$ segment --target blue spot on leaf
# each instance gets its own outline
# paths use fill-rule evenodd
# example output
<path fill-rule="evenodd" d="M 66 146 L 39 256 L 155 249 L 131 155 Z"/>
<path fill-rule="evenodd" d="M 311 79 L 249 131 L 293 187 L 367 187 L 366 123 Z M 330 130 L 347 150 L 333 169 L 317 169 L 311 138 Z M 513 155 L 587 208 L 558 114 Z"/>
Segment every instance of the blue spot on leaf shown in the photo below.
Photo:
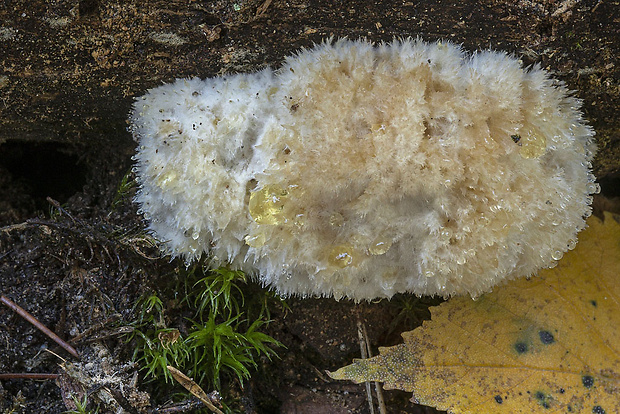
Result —
<path fill-rule="evenodd" d="M 527 343 L 521 341 L 514 344 L 514 349 L 518 352 L 516 353 L 522 354 L 528 351 L 529 347 L 528 347 Z"/>
<path fill-rule="evenodd" d="M 555 342 L 555 339 L 552 333 L 546 330 L 540 330 L 539 333 L 540 340 L 543 344 L 547 345 Z"/>
<path fill-rule="evenodd" d="M 591 388 L 594 384 L 594 379 L 592 376 L 588 375 L 584 375 L 582 378 L 582 382 L 585 388 Z"/>

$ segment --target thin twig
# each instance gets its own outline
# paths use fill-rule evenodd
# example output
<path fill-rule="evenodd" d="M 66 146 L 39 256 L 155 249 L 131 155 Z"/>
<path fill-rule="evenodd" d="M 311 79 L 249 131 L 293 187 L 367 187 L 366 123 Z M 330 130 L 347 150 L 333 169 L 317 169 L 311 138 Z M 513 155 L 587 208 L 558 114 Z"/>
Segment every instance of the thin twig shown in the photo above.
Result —
<path fill-rule="evenodd" d="M 168 406 L 158 407 L 149 412 L 153 414 L 173 414 L 184 413 L 195 410 L 199 408 L 203 407 L 204 404 L 200 401 L 196 399 L 189 400 L 179 403 L 173 404 Z"/>
<path fill-rule="evenodd" d="M 79 359 L 79 355 L 75 349 L 70 345 L 36 319 L 36 318 L 5 296 L 0 294 L 0 302 L 10 308 L 33 325 L 38 329 L 44 333 L 73 356 Z"/>
<path fill-rule="evenodd" d="M 34 225 L 45 226 L 54 228 L 58 230 L 63 230 L 97 242 L 101 244 L 108 244 L 109 240 L 103 236 L 98 234 L 91 228 L 83 224 L 81 227 L 87 229 L 88 233 L 78 228 L 75 228 L 60 222 L 56 222 L 48 220 L 33 218 L 35 219 L 29 219 L 25 222 L 30 225 Z"/>
<path fill-rule="evenodd" d="M 122 315 L 115 313 L 105 320 L 98 323 L 90 327 L 81 333 L 75 336 L 69 340 L 69 343 L 74 344 L 79 342 L 85 337 L 91 336 L 94 332 L 102 330 L 108 324 L 116 321 L 122 318 Z"/>
<path fill-rule="evenodd" d="M 259 17 L 263 15 L 266 11 L 267 9 L 270 5 L 272 1 L 273 0 L 266 0 L 262 5 L 258 7 L 256 13 L 255 17 Z"/>
<path fill-rule="evenodd" d="M 39 373 L 0 373 L 0 380 L 7 379 L 23 379 L 42 380 L 55 379 L 59 377 L 59 374 Z"/>
<path fill-rule="evenodd" d="M 362 359 L 368 359 L 367 346 L 367 341 L 364 335 L 363 329 L 361 321 L 358 320 L 357 324 L 358 330 L 358 335 L 360 346 L 361 355 Z M 370 408 L 370 413 L 374 414 L 374 407 L 371 388 L 370 382 L 366 380 L 365 384 L 367 396 L 367 400 Z"/>
<path fill-rule="evenodd" d="M 379 410 L 380 414 L 386 414 L 387 410 L 383 396 L 382 392 L 382 388 L 380 382 L 375 381 L 375 387 Z M 365 324 L 362 324 L 363 335 L 366 343 L 368 357 L 372 359 L 373 355 L 368 338 L 367 332 Z"/>
<path fill-rule="evenodd" d="M 46 199 L 52 206 L 56 208 L 62 213 L 69 217 L 73 222 L 74 224 L 78 224 L 84 227 L 84 223 L 83 223 L 78 219 L 74 217 L 67 211 L 61 206 L 59 202 L 55 200 L 48 196 Z"/>
<path fill-rule="evenodd" d="M 311 364 L 310 365 L 313 370 L 320 380 L 321 379 L 323 382 L 328 383 L 332 383 L 333 381 L 326 377 L 318 368 Z"/>
<path fill-rule="evenodd" d="M 27 222 L 22 222 L 22 223 L 5 226 L 0 228 L 0 232 L 1 231 L 7 234 L 14 230 L 22 229 L 27 227 L 29 223 Z"/>

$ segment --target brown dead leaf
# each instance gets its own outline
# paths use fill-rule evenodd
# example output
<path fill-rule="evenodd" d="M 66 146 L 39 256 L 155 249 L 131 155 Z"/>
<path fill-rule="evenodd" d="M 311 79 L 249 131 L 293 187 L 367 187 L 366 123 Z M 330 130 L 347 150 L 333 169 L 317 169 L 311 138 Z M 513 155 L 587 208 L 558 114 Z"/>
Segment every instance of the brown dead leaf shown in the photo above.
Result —
<path fill-rule="evenodd" d="M 575 250 L 567 253 L 556 268 L 543 270 L 537 277 L 512 281 L 475 301 L 464 297 L 457 297 L 431 309 L 432 319 L 416 330 L 403 334 L 404 344 L 388 348 L 380 348 L 381 355 L 368 360 L 360 360 L 329 375 L 336 379 L 349 379 L 357 382 L 381 380 L 386 388 L 395 388 L 413 392 L 413 401 L 453 413 L 584 413 L 605 414 L 620 413 L 620 226 L 610 213 L 606 213 L 604 222 L 593 216 L 588 221 L 589 227 L 580 234 L 580 242 Z"/>

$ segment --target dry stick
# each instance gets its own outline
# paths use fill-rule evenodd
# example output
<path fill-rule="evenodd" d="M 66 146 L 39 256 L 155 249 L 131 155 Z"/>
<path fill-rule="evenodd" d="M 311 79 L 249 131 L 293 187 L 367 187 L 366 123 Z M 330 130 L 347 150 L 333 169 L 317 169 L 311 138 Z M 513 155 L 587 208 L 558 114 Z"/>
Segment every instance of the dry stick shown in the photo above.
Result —
<path fill-rule="evenodd" d="M 0 228 L 0 231 L 4 232 L 7 234 L 11 232 L 13 230 L 22 229 L 27 227 L 29 223 L 27 222 L 22 222 L 22 223 L 5 226 Z"/>
<path fill-rule="evenodd" d="M 183 402 L 174 404 L 167 406 L 159 407 L 155 408 L 148 412 L 152 414 L 170 414 L 185 413 L 190 411 L 194 412 L 195 410 L 204 406 L 201 400 L 193 399 L 191 400 L 187 400 Z"/>
<path fill-rule="evenodd" d="M 211 411 L 217 414 L 225 414 L 216 407 L 213 403 L 211 399 L 198 384 L 179 370 L 171 366 L 167 366 L 169 371 L 177 382 L 178 382 L 184 387 L 192 394 L 205 404 Z"/>
<path fill-rule="evenodd" d="M 0 302 L 10 308 L 36 327 L 38 329 L 44 333 L 73 356 L 79 359 L 79 356 L 77 352 L 74 348 L 45 326 L 40 322 L 33 316 L 25 310 L 3 295 L 0 295 Z"/>
<path fill-rule="evenodd" d="M 89 336 L 96 331 L 102 330 L 108 323 L 113 322 L 122 318 L 122 315 L 115 313 L 109 317 L 105 320 L 98 323 L 90 327 L 81 333 L 75 336 L 68 342 L 74 344 L 82 340 L 85 337 Z"/>
<path fill-rule="evenodd" d="M 56 208 L 62 213 L 66 215 L 72 220 L 74 224 L 79 224 L 83 226 L 83 224 L 80 220 L 75 218 L 67 211 L 61 206 L 59 202 L 55 200 L 48 196 L 46 199 L 52 206 Z"/>
<path fill-rule="evenodd" d="M 40 379 L 55 379 L 59 377 L 59 374 L 39 373 L 0 373 L 0 380 L 7 379 L 31 379 L 35 380 Z"/>
<path fill-rule="evenodd" d="M 259 17 L 263 15 L 266 11 L 270 4 L 271 4 L 272 0 L 266 0 L 262 5 L 258 7 L 256 12 L 255 17 Z"/>
<path fill-rule="evenodd" d="M 376 395 L 377 397 L 379 410 L 380 414 L 386 414 L 387 412 L 382 392 L 382 388 L 380 382 L 376 381 L 375 382 Z M 373 356 L 369 341 L 365 324 L 362 324 L 363 333 L 365 340 L 367 348 L 368 358 L 372 358 Z"/>
<path fill-rule="evenodd" d="M 357 324 L 358 330 L 358 335 L 360 346 L 361 355 L 362 359 L 368 359 L 366 339 L 364 335 L 361 321 L 358 320 Z M 374 408 L 371 387 L 370 382 L 366 381 L 365 383 L 367 398 L 369 405 L 371 414 L 375 414 Z"/>

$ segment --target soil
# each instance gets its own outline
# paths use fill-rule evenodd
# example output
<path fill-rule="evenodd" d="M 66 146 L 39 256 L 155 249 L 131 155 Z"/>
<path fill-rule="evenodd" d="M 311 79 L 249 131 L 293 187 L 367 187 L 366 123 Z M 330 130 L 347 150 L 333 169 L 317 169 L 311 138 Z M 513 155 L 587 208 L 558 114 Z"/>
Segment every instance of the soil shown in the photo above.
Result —
<path fill-rule="evenodd" d="M 124 396 L 127 412 L 149 413 L 181 389 L 178 385 L 162 389 L 143 381 L 143 375 L 132 361 L 134 343 L 126 341 L 130 323 L 138 318 L 133 308 L 137 299 L 148 292 L 158 292 L 165 302 L 174 300 L 174 293 L 169 292 L 171 281 L 184 265 L 178 260 L 157 259 L 158 251 L 138 236 L 143 224 L 130 201 L 131 192 L 114 209 L 100 210 L 82 192 L 73 196 L 61 207 L 50 198 L 51 216 L 40 212 L 38 217 L 2 227 L 0 237 L 0 292 L 24 308 L 42 323 L 69 341 L 80 352 L 77 360 L 7 307 L 0 307 L 0 330 L 1 340 L 0 373 L 59 373 L 57 381 L 35 381 L 28 379 L 3 380 L 0 384 L 0 408 L 1 412 L 29 413 L 40 412 L 59 413 L 73 407 L 69 392 L 96 394 L 103 386 Z M 236 380 L 224 385 L 242 413 L 368 413 L 365 386 L 331 380 L 326 373 L 349 363 L 360 356 L 357 323 L 364 323 L 375 354 L 377 345 L 393 345 L 399 342 L 399 331 L 413 329 L 426 316 L 429 304 L 438 304 L 440 300 L 427 298 L 418 299 L 400 295 L 389 301 L 358 304 L 330 299 L 286 299 L 288 310 L 276 305 L 271 311 L 272 322 L 264 332 L 282 342 L 286 348 L 278 349 L 279 358 L 262 360 L 250 380 L 242 389 Z M 389 391 L 384 394 L 390 412 L 431 413 L 436 411 L 408 403 L 409 393 Z M 406 301 L 418 307 L 397 325 L 392 323 L 400 315 Z M 114 404 L 102 404 L 103 412 L 110 412 Z M 252 283 L 250 292 L 261 288 Z"/>
<path fill-rule="evenodd" d="M 77 360 L 7 307 L 0 306 L 0 374 L 29 372 L 59 374 L 56 380 L 0 379 L 0 413 L 60 413 L 76 406 L 65 398 L 70 389 L 112 398 L 100 412 L 116 405 L 131 413 L 157 412 L 181 387 L 154 387 L 132 361 L 133 345 L 126 340 L 127 325 L 136 318 L 133 304 L 147 292 L 165 291 L 183 264 L 163 257 L 142 235 L 143 222 L 131 200 L 131 192 L 118 195 L 121 181 L 131 167 L 134 144 L 125 126 L 132 99 L 162 82 L 185 76 L 210 76 L 276 66 L 293 51 L 331 36 L 366 37 L 374 41 L 419 35 L 428 40 L 449 39 L 471 50 L 491 47 L 512 52 L 528 64 L 539 64 L 552 71 L 583 99 L 585 116 L 596 130 L 600 150 L 593 166 L 604 190 L 595 203 L 605 209 L 617 209 L 620 192 L 619 76 L 620 18 L 615 1 L 479 1 L 368 2 L 221 0 L 209 2 L 179 1 L 126 2 L 111 0 L 19 0 L 0 10 L 0 208 L 0 294 L 11 299 L 76 348 L 81 357 Z M 287 346 L 278 350 L 279 359 L 263 360 L 243 389 L 233 380 L 227 386 L 242 413 L 369 413 L 365 386 L 330 380 L 324 370 L 334 370 L 360 357 L 357 322 L 365 324 L 373 351 L 399 342 L 399 333 L 416 327 L 428 314 L 427 307 L 439 301 L 427 298 L 417 300 L 404 295 L 389 301 L 356 304 L 345 300 L 287 298 L 290 310 L 274 309 L 267 332 Z M 388 413 L 432 413 L 437 411 L 408 402 L 410 394 L 398 391 L 385 391 Z M 416 311 L 393 323 L 406 304 L 415 303 Z"/>

